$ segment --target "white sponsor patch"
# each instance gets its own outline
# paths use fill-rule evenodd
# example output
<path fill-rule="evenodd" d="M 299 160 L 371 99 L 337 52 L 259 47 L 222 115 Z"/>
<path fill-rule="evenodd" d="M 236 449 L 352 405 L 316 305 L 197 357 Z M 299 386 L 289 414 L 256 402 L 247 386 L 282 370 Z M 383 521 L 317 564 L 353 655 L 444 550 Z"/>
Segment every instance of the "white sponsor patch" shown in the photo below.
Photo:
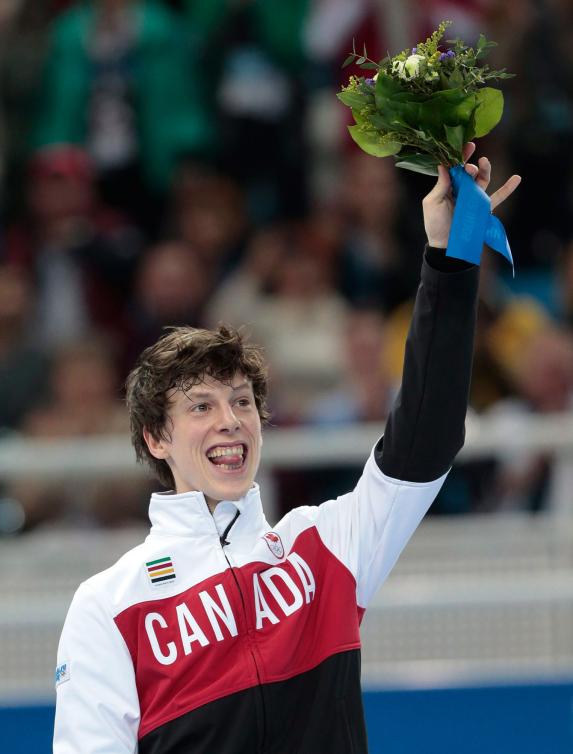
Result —
<path fill-rule="evenodd" d="M 280 536 L 274 532 L 271 531 L 266 533 L 263 538 L 274 556 L 281 560 L 284 556 L 284 548 Z"/>
<path fill-rule="evenodd" d="M 57 667 L 55 673 L 55 686 L 56 688 L 63 683 L 70 680 L 70 662 L 64 662 Z"/>

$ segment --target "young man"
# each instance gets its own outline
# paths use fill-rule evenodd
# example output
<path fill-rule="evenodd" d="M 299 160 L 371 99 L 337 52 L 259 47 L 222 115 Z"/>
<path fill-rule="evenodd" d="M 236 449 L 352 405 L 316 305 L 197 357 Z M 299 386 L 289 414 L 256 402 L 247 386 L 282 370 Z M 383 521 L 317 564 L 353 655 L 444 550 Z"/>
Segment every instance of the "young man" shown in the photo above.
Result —
<path fill-rule="evenodd" d="M 472 355 L 479 268 L 445 257 L 452 212 L 448 172 L 441 168 L 438 183 L 423 203 L 428 242 L 406 355 L 402 388 L 383 437 L 373 450 L 354 491 L 316 507 L 295 508 L 271 530 L 264 517 L 255 476 L 261 455 L 261 423 L 265 418 L 266 377 L 258 348 L 243 343 L 238 333 L 223 327 L 214 332 L 184 328 L 173 330 L 144 353 L 128 381 L 128 402 L 136 451 L 174 492 L 151 496 L 151 531 L 144 543 L 80 586 L 68 613 L 58 652 L 55 754 L 118 754 L 326 754 L 367 752 L 360 688 L 360 621 L 371 596 L 383 582 L 441 486 L 463 440 Z M 490 164 L 483 157 L 478 166 L 467 165 L 467 170 L 484 189 L 489 184 Z M 491 198 L 494 207 L 513 191 L 520 179 L 513 177 Z"/>

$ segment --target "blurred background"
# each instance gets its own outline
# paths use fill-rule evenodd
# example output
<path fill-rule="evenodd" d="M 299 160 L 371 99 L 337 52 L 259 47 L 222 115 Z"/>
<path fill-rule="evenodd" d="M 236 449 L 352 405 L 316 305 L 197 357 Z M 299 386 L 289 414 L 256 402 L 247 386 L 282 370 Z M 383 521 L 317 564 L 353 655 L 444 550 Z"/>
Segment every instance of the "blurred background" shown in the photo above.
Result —
<path fill-rule="evenodd" d="M 149 493 L 158 487 L 134 461 L 128 439 L 122 384 L 137 355 L 169 325 L 243 324 L 265 346 L 271 369 L 272 425 L 267 431 L 260 479 L 269 520 L 275 521 L 295 505 L 316 503 L 350 489 L 382 427 L 397 389 L 424 244 L 421 204 L 433 181 L 362 154 L 347 136 L 348 114 L 334 95 L 353 70 L 339 68 L 355 40 L 374 60 L 412 46 L 446 18 L 455 21 L 450 33 L 473 44 L 481 31 L 499 43 L 487 62 L 518 75 L 504 83 L 505 119 L 477 148 L 492 159 L 494 191 L 514 171 L 524 183 L 500 212 L 516 258 L 517 276 L 493 253 L 484 254 L 477 345 L 466 446 L 429 515 L 365 618 L 363 676 L 371 751 L 389 754 L 562 754 L 573 750 L 573 5 L 569 0 L 95 0 L 0 0 L 0 569 L 0 723 L 6 752 L 50 752 L 56 645 L 69 601 L 79 581 L 106 567 L 145 536 Z"/>

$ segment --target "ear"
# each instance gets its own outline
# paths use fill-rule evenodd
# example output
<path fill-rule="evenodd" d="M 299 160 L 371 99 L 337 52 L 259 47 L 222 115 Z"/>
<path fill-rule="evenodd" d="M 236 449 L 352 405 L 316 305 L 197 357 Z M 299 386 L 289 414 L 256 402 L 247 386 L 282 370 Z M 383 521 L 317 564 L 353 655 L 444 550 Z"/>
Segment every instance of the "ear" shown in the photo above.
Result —
<path fill-rule="evenodd" d="M 166 440 L 162 438 L 156 438 L 147 428 L 143 428 L 143 437 L 152 456 L 157 459 L 167 459 L 170 455 Z"/>

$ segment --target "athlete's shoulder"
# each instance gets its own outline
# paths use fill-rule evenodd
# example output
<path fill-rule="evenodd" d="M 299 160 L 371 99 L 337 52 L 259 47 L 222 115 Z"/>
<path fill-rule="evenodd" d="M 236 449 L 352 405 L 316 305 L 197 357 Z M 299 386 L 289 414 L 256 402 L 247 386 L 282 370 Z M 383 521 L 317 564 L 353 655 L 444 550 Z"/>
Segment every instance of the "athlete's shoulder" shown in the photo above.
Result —
<path fill-rule="evenodd" d="M 77 594 L 84 594 L 89 593 L 103 602 L 114 616 L 129 603 L 140 600 L 142 593 L 142 588 L 145 584 L 145 568 L 146 560 L 149 560 L 149 547 L 146 541 L 125 552 L 116 562 L 106 569 L 95 574 L 80 584 Z"/>

